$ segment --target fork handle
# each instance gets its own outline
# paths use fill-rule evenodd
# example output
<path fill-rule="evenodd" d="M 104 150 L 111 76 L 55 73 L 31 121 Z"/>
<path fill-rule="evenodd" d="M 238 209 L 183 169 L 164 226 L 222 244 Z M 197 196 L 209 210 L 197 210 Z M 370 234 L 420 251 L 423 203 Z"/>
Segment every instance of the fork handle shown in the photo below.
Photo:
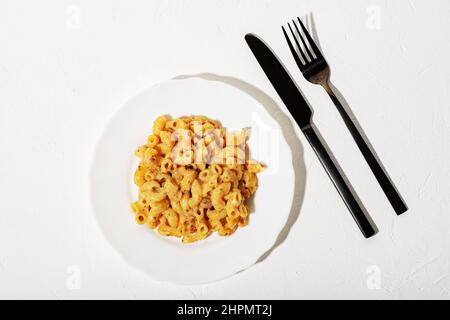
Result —
<path fill-rule="evenodd" d="M 302 130 L 322 164 L 337 190 L 353 217 L 364 236 L 366 238 L 373 236 L 376 232 L 374 228 L 367 217 L 353 194 L 344 178 L 334 162 L 312 126 L 302 129 Z"/>
<path fill-rule="evenodd" d="M 394 209 L 397 215 L 400 215 L 408 210 L 408 208 L 383 168 L 369 147 L 349 115 L 336 96 L 329 87 L 325 89 L 338 110 L 345 123 L 356 143 L 377 180 L 386 196 Z"/>

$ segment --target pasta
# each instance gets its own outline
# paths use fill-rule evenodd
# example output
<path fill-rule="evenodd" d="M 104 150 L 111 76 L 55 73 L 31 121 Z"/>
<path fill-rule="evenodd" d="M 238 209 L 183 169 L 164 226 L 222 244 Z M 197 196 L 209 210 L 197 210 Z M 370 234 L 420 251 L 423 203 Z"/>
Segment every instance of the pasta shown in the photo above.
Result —
<path fill-rule="evenodd" d="M 218 122 L 203 116 L 182 117 L 174 120 L 162 115 L 154 121 L 152 134 L 148 136 L 146 144 L 137 148 L 135 155 L 141 159 L 134 176 L 134 181 L 139 189 L 138 199 L 130 205 L 137 223 L 157 230 L 160 235 L 180 237 L 184 244 L 204 239 L 214 231 L 221 236 L 228 236 L 234 233 L 238 227 L 245 227 L 249 221 L 249 209 L 245 202 L 256 192 L 258 185 L 257 174 L 264 169 L 264 165 L 256 161 L 245 159 L 246 143 L 249 136 L 249 129 L 243 129 L 237 132 L 229 133 Z"/>

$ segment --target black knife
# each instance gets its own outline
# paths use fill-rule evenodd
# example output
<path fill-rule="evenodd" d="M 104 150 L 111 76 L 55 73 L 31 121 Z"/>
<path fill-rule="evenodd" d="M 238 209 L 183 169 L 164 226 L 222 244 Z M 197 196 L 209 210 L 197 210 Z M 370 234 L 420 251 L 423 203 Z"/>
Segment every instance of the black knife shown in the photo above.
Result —
<path fill-rule="evenodd" d="M 326 149 L 320 140 L 315 128 L 312 125 L 312 111 L 302 94 L 280 61 L 266 44 L 254 34 L 246 34 L 245 39 L 250 48 L 269 80 L 297 123 L 311 145 L 340 195 L 366 239 L 377 233 L 358 202 Z"/>

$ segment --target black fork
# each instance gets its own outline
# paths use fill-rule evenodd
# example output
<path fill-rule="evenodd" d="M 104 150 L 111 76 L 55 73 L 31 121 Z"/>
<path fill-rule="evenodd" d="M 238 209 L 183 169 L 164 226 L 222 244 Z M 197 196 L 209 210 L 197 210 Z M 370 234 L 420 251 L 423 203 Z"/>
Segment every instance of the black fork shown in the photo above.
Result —
<path fill-rule="evenodd" d="M 336 96 L 331 87 L 330 82 L 330 69 L 328 64 L 307 30 L 299 17 L 297 19 L 299 24 L 303 32 L 304 37 L 299 29 L 295 20 L 292 20 L 296 33 L 288 22 L 288 27 L 298 50 L 298 54 L 294 47 L 284 27 L 282 27 L 283 32 L 292 54 L 300 70 L 306 79 L 311 83 L 321 85 L 326 91 L 334 103 L 356 143 L 376 178 L 381 187 L 398 216 L 408 210 L 407 206 L 401 197 L 385 171 L 369 147 L 349 115 Z M 298 40 L 297 36 L 303 44 L 303 49 Z"/>

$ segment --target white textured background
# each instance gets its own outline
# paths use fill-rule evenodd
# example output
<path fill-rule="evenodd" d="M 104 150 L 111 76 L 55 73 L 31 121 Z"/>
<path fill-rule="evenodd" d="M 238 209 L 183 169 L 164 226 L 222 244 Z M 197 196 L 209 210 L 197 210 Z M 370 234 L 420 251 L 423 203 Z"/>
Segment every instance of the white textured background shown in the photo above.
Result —
<path fill-rule="evenodd" d="M 311 1 L 302 0 L 280 1 L 118 1 L 12 1 L 2 0 L 0 7 L 0 298 L 444 298 L 450 298 L 450 58 L 450 4 L 448 0 L 394 1 Z M 96 141 L 108 120 L 126 100 L 153 84 L 180 74 L 210 72 L 239 78 L 260 88 L 281 104 L 243 40 L 246 32 L 255 32 L 267 41 L 290 69 L 316 111 L 315 121 L 379 228 L 379 235 L 369 240 L 363 239 L 340 198 L 302 135 L 307 175 L 305 196 L 300 215 L 286 240 L 263 262 L 229 279 L 208 285 L 186 287 L 152 281 L 145 275 L 128 267 L 104 240 L 93 219 L 88 197 L 88 170 Z M 309 84 L 300 75 L 284 41 L 280 26 L 290 18 L 312 12 L 324 53 L 332 67 L 334 83 L 345 97 L 411 209 L 403 217 L 396 217 L 348 133 L 336 110 L 321 88 Z"/>

